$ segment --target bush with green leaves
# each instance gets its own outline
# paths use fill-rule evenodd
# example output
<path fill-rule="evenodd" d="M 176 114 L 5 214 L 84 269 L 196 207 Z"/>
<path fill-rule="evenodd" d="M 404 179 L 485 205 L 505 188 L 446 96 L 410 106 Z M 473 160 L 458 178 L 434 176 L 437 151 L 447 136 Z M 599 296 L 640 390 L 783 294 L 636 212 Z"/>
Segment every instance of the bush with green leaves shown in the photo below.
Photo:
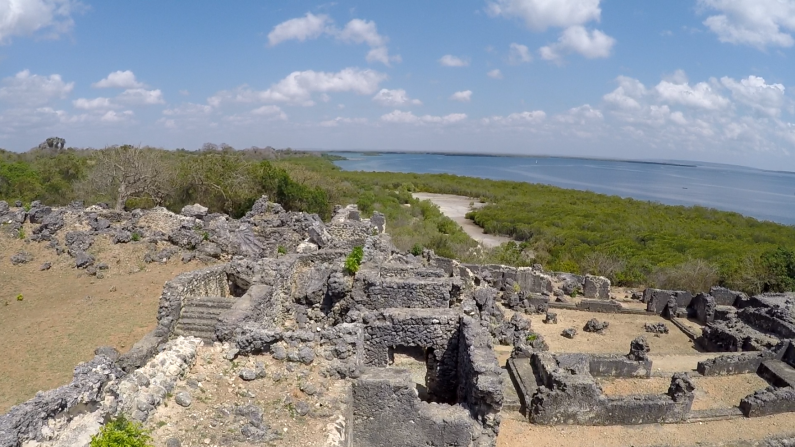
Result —
<path fill-rule="evenodd" d="M 90 447 L 153 447 L 152 439 L 148 431 L 142 428 L 140 424 L 128 420 L 122 416 L 108 422 L 101 428 L 99 433 L 93 436 L 90 442 Z"/>
<path fill-rule="evenodd" d="M 358 271 L 360 267 L 363 257 L 363 248 L 360 246 L 355 246 L 352 251 L 346 258 L 344 266 L 347 273 L 351 275 L 355 275 Z"/>
<path fill-rule="evenodd" d="M 410 251 L 411 254 L 415 256 L 419 256 L 423 254 L 422 253 L 424 248 L 421 243 L 415 243 L 412 247 Z"/>

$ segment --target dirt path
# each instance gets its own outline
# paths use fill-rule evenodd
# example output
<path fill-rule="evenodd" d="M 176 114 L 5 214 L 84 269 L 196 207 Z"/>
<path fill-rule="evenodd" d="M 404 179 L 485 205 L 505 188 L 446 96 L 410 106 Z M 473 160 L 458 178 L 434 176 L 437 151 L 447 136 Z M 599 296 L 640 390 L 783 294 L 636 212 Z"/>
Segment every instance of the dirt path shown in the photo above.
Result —
<path fill-rule="evenodd" d="M 513 240 L 509 237 L 487 234 L 483 233 L 483 229 L 470 220 L 466 218 L 466 214 L 471 210 L 470 202 L 474 208 L 484 206 L 475 199 L 463 196 L 427 193 L 414 193 L 413 196 L 420 200 L 429 200 L 440 208 L 441 212 L 461 226 L 464 231 L 471 237 L 487 248 L 492 248 Z"/>

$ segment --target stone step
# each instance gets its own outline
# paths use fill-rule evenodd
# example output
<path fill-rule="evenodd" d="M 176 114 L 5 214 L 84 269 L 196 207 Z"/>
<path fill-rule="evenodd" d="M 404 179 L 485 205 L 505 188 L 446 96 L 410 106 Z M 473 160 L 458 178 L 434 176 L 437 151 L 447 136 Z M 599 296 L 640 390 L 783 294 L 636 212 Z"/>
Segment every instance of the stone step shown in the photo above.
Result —
<path fill-rule="evenodd" d="M 520 400 L 515 386 L 507 369 L 503 369 L 501 373 L 503 381 L 503 405 L 501 409 L 511 411 L 521 411 L 522 404 Z"/>
<path fill-rule="evenodd" d="M 776 359 L 772 359 L 763 361 L 757 373 L 772 385 L 780 387 L 795 387 L 795 370 L 791 366 L 784 362 Z"/>
<path fill-rule="evenodd" d="M 180 319 L 208 319 L 217 320 L 218 317 L 229 309 L 207 308 L 202 308 L 190 307 L 188 308 L 183 308 Z"/>
<path fill-rule="evenodd" d="M 183 336 L 191 336 L 199 338 L 204 341 L 206 345 L 210 345 L 216 340 L 214 331 L 205 331 L 185 330 L 178 328 L 174 330 L 174 337 Z"/>
<path fill-rule="evenodd" d="M 209 308 L 230 309 L 236 300 L 232 298 L 214 297 L 193 297 L 187 299 L 183 305 L 183 307 Z"/>
<path fill-rule="evenodd" d="M 201 329 L 205 328 L 214 330 L 217 322 L 215 319 L 180 319 L 177 324 L 177 327 L 188 328 L 194 328 Z"/>

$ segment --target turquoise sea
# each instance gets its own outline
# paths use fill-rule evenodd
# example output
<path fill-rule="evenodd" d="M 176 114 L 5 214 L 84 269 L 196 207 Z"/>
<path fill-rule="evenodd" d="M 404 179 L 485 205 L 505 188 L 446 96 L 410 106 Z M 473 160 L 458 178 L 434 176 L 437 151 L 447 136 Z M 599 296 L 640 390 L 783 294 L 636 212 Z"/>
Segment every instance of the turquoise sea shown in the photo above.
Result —
<path fill-rule="evenodd" d="M 447 173 L 456 175 L 547 184 L 562 187 L 676 205 L 696 205 L 736 212 L 759 219 L 791 225 L 795 225 L 795 173 L 768 171 L 744 167 L 700 162 L 678 161 L 632 161 L 567 158 L 392 153 L 373 155 L 339 152 L 348 159 L 334 162 L 342 169 L 360 171 L 382 171 L 420 173 Z"/>

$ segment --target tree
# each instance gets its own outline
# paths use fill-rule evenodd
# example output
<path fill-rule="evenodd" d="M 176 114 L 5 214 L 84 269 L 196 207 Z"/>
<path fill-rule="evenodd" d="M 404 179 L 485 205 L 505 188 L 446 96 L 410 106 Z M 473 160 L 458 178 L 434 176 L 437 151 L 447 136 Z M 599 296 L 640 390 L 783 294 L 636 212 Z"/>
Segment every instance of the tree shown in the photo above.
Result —
<path fill-rule="evenodd" d="M 107 148 L 97 153 L 96 164 L 88 179 L 90 186 L 95 192 L 111 197 L 115 196 L 115 209 L 120 211 L 124 209 L 126 202 L 131 199 L 151 199 L 155 205 L 161 205 L 167 196 L 168 184 L 166 179 L 165 166 L 161 161 L 156 150 L 128 145 Z"/>

